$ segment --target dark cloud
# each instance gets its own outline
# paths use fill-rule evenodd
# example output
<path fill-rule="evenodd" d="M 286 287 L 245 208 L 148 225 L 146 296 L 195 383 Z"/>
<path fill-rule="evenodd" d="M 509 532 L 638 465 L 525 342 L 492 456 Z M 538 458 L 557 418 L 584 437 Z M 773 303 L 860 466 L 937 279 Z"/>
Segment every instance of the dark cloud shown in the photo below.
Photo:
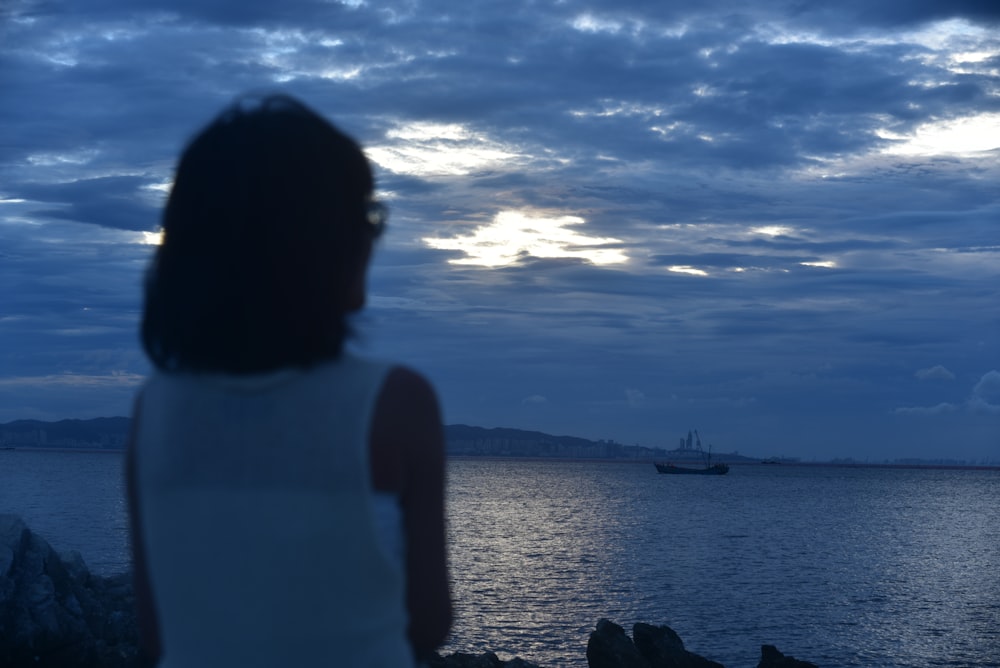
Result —
<path fill-rule="evenodd" d="M 1000 11 L 991 0 L 961 0 L 953 3 L 948 0 L 919 0 L 915 2 L 896 1 L 874 3 L 863 0 L 850 0 L 832 5 L 821 0 L 689 0 L 685 2 L 660 3 L 655 0 L 642 0 L 619 3 L 609 0 L 598 2 L 568 3 L 571 12 L 591 11 L 602 15 L 641 20 L 650 16 L 667 23 L 695 20 L 725 22 L 731 25 L 749 21 L 782 20 L 832 33 L 849 33 L 865 30 L 902 28 L 948 19 L 965 19 L 971 22 L 993 25 L 1000 21 Z"/>
<path fill-rule="evenodd" d="M 990 0 L 920 0 L 913 2 L 889 2 L 875 3 L 856 0 L 854 2 L 844 3 L 840 7 L 850 19 L 852 15 L 863 23 L 881 27 L 888 27 L 924 23 L 932 21 L 960 18 L 991 25 L 1000 24 L 1000 7 Z"/>
<path fill-rule="evenodd" d="M 118 229 L 138 231 L 154 231 L 159 224 L 160 203 L 153 193 L 143 190 L 156 183 L 148 178 L 129 176 L 109 176 L 62 183 L 47 184 L 25 183 L 11 188 L 8 195 L 35 201 L 55 204 L 61 208 L 48 209 L 42 208 L 34 211 L 34 215 L 43 218 L 63 219 Z"/>

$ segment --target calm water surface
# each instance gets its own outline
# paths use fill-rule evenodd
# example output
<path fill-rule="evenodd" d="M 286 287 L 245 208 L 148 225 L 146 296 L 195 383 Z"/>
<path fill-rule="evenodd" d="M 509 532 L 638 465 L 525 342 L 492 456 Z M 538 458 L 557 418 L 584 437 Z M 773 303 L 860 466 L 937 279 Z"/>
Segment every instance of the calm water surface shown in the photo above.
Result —
<path fill-rule="evenodd" d="M 124 495 L 122 474 L 123 458 L 119 452 L 91 452 L 15 450 L 0 452 L 0 513 L 13 513 L 21 516 L 32 530 L 44 537 L 57 551 L 78 550 L 92 570 L 104 574 L 124 571 L 129 566 L 127 512 Z"/>
<path fill-rule="evenodd" d="M 725 477 L 662 476 L 647 464 L 457 461 L 451 464 L 452 536 L 459 619 L 454 647 L 497 648 L 551 666 L 582 666 L 587 637 L 597 619 L 605 616 L 629 628 L 635 621 L 671 625 L 690 649 L 730 667 L 756 665 L 763 642 L 823 666 L 1000 666 L 1000 476 L 997 472 L 761 466 L 736 467 Z"/>
<path fill-rule="evenodd" d="M 587 637 L 598 619 L 605 616 L 627 628 L 638 621 L 672 626 L 690 649 L 732 668 L 756 666 L 763 642 L 825 667 L 1000 667 L 1000 473 L 992 471 L 861 469 L 742 465 L 723 477 L 662 476 L 650 464 L 525 462 L 458 460 L 449 464 L 449 516 L 456 625 L 447 651 L 495 651 L 504 659 L 517 655 L 548 668 L 584 667 Z M 120 477 L 121 457 L 115 454 L 0 451 L 0 512 L 18 512 L 58 549 L 78 549 L 93 569 L 107 573 L 127 568 L 126 525 Z"/>

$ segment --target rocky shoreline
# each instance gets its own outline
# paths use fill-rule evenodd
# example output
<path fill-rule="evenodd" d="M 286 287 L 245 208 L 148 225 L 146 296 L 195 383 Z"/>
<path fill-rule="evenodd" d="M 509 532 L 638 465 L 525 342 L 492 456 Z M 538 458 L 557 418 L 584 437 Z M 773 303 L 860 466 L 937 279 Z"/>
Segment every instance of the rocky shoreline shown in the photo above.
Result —
<path fill-rule="evenodd" d="M 91 573 L 78 551 L 57 554 L 47 541 L 29 529 L 22 519 L 15 515 L 0 515 L 0 666 L 15 668 L 31 666 L 42 668 L 138 668 L 143 665 L 138 652 L 133 590 L 130 574 L 105 577 Z"/>
<path fill-rule="evenodd" d="M 151 664 L 142 657 L 138 648 L 138 631 L 134 611 L 135 602 L 130 573 L 106 577 L 91 573 L 79 552 L 57 553 L 48 542 L 32 531 L 19 516 L 0 514 L 0 666 L 11 668 L 146 668 Z M 631 639 L 621 626 L 602 618 L 590 636 L 585 656 L 588 668 L 725 668 L 720 664 L 686 650 L 680 637 L 670 627 L 634 624 Z M 427 668 L 544 668 L 519 658 L 503 661 L 493 653 L 477 654 L 456 653 L 446 656 L 437 655 L 426 661 Z M 785 656 L 772 645 L 763 645 L 757 668 L 816 668 L 815 664 Z"/>

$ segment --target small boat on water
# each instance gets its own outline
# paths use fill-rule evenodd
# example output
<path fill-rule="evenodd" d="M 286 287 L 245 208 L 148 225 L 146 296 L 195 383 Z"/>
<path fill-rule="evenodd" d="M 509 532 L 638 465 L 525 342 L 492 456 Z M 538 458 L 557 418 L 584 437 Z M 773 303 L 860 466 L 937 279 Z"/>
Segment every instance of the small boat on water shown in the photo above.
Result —
<path fill-rule="evenodd" d="M 658 472 L 664 474 L 720 475 L 726 475 L 729 471 L 729 466 L 723 463 L 711 464 L 711 445 L 709 445 L 704 467 L 697 468 L 678 466 L 669 462 L 664 463 L 656 462 L 654 464 Z M 685 454 L 691 451 L 702 452 L 700 437 L 695 429 L 694 436 L 697 442 L 692 446 L 692 434 L 689 430 L 686 440 L 682 438 L 680 449 Z"/>
<path fill-rule="evenodd" d="M 720 463 L 713 465 L 708 465 L 703 468 L 693 468 L 677 466 L 669 463 L 655 463 L 656 468 L 659 473 L 670 474 L 684 474 L 707 475 L 723 475 L 729 472 L 729 465 Z"/>

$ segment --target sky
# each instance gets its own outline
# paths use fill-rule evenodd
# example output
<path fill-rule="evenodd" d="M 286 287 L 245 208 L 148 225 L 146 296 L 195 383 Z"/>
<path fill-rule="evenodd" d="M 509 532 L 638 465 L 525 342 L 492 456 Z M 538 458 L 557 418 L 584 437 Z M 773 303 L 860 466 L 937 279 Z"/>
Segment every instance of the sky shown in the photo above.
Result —
<path fill-rule="evenodd" d="M 5 0 L 0 1 L 0 421 L 128 415 L 135 392 L 151 370 L 138 342 L 142 274 L 158 239 L 159 218 L 179 153 L 194 133 L 241 93 L 281 92 L 297 96 L 361 142 L 376 169 L 378 196 L 390 206 L 389 227 L 371 268 L 369 307 L 357 320 L 357 351 L 404 362 L 429 376 L 440 394 L 446 423 L 519 428 L 670 449 L 692 428 L 717 452 L 823 459 L 951 458 L 1000 461 L 1000 4 L 984 1 L 636 0 L 389 1 Z"/>

